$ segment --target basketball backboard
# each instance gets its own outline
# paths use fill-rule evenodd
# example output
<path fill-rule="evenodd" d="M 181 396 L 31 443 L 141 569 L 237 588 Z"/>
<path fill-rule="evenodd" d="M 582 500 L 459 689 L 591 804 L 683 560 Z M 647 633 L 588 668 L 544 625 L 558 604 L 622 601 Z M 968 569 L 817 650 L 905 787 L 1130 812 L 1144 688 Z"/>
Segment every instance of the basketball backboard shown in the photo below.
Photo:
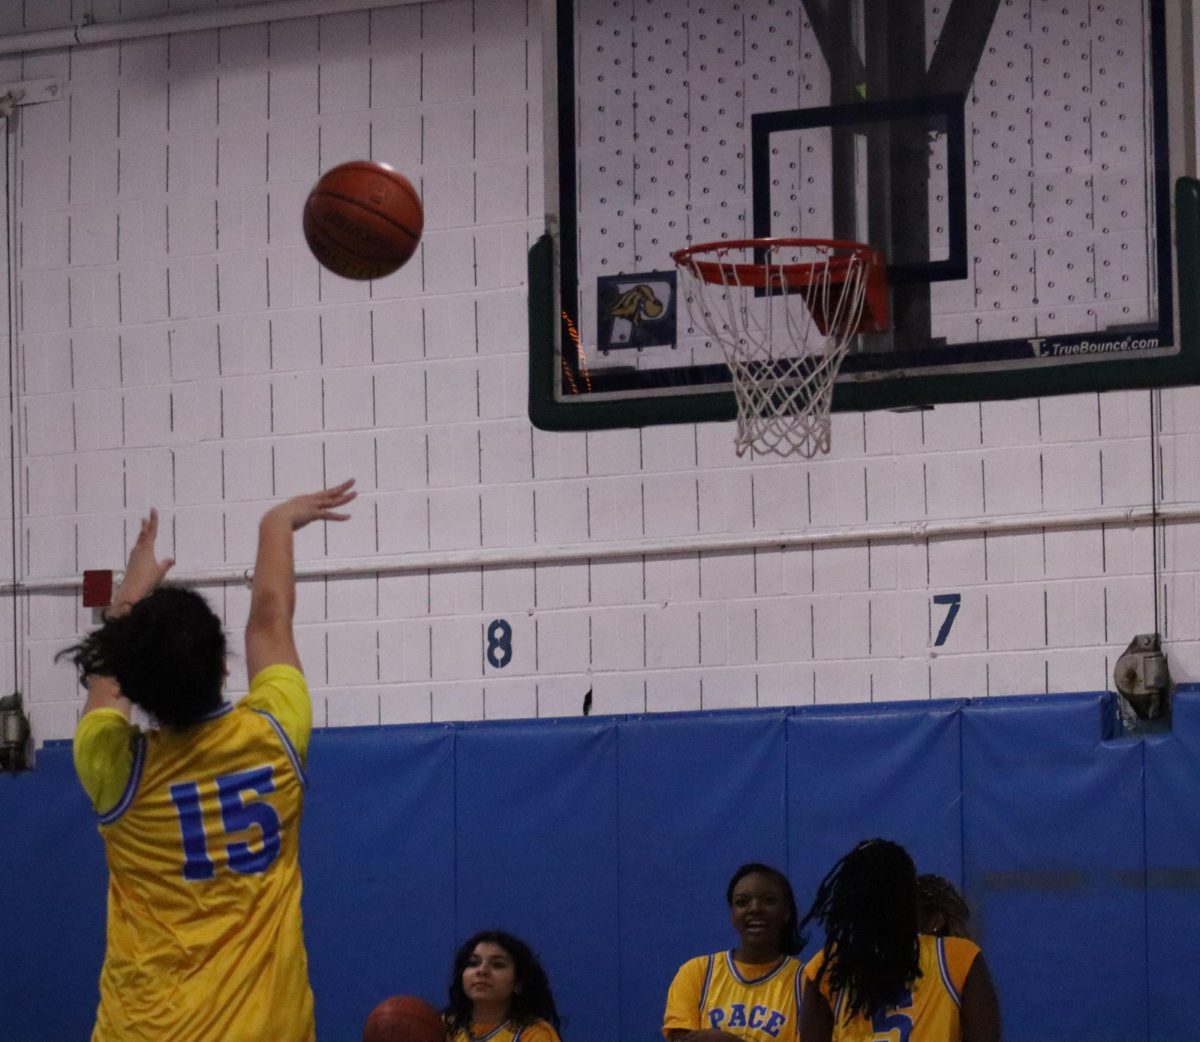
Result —
<path fill-rule="evenodd" d="M 679 297 L 671 251 L 698 242 L 769 235 L 862 240 L 884 252 L 891 284 L 889 331 L 858 337 L 841 368 L 833 408 L 864 409 L 1200 382 L 1200 330 L 1180 327 L 1197 287 L 1179 284 L 1174 239 L 1176 178 L 1195 174 L 1191 0 L 1105 0 L 1104 4 L 973 0 L 546 0 L 547 235 L 530 251 L 531 419 L 543 429 L 580 429 L 733 418 L 734 404 L 722 355 Z M 1190 226 L 1181 245 L 1194 252 L 1200 229 Z"/>

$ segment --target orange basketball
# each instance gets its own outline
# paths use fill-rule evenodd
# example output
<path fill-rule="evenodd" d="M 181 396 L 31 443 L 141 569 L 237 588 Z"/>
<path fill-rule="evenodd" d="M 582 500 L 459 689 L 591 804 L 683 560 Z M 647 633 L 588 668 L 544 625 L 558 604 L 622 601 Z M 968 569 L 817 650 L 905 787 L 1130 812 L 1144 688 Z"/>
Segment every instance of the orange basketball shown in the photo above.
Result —
<path fill-rule="evenodd" d="M 336 166 L 325 173 L 311 190 L 304 207 L 303 228 L 306 240 L 316 259 L 329 270 L 343 277 L 362 280 L 381 278 L 394 272 L 413 255 L 423 230 L 424 216 L 420 198 L 409 179 L 385 164 L 367 161 L 352 161 Z"/>
<path fill-rule="evenodd" d="M 380 1003 L 369 1015 L 363 1029 L 363 1042 L 445 1042 L 446 1038 L 444 1025 L 440 1015 L 426 1000 L 413 996 L 393 996 Z"/>

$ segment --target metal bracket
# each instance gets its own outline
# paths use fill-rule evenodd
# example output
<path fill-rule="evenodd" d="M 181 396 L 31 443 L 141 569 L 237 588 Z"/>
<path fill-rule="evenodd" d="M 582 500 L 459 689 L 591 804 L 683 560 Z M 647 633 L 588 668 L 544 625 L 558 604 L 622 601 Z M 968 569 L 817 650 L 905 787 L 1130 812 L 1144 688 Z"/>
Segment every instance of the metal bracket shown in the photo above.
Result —
<path fill-rule="evenodd" d="M 30 727 L 28 718 L 23 710 L 21 693 L 16 692 L 0 699 L 0 771 L 19 771 L 27 769 L 29 765 Z"/>
<path fill-rule="evenodd" d="M 1161 650 L 1160 634 L 1138 634 L 1118 659 L 1114 669 L 1114 679 L 1117 689 L 1140 718 L 1151 720 L 1167 715 L 1169 711 L 1169 695 L 1172 682 L 1165 654 Z"/>
<path fill-rule="evenodd" d="M 7 117 L 19 106 L 60 100 L 64 95 L 62 80 L 58 78 L 48 78 L 0 85 L 0 117 Z"/>

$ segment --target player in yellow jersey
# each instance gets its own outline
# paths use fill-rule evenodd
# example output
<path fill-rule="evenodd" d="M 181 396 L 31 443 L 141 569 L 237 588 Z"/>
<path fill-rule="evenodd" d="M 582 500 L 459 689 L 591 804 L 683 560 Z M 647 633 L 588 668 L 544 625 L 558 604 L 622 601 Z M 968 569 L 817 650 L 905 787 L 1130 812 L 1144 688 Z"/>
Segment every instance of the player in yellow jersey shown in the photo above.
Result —
<path fill-rule="evenodd" d="M 797 930 L 797 909 L 792 889 L 786 877 L 776 869 L 758 862 L 739 866 L 729 882 L 726 895 L 733 926 L 740 936 L 737 948 L 691 959 L 679 969 L 669 989 L 662 1031 L 668 1041 L 716 1042 L 720 1039 L 744 1039 L 760 1042 L 795 1039 L 802 982 L 801 964 L 795 957 L 802 947 Z"/>
<path fill-rule="evenodd" d="M 313 1042 L 313 1007 L 301 921 L 298 841 L 312 709 L 291 630 L 295 601 L 292 533 L 310 522 L 347 519 L 336 511 L 355 496 L 350 483 L 291 499 L 266 511 L 261 523 L 244 646 L 251 690 L 236 706 L 223 701 L 226 643 L 220 620 L 201 596 L 183 588 L 160 585 L 173 562 L 156 557 L 157 513 L 144 521 L 107 620 L 64 655 L 71 655 L 89 692 L 73 743 L 76 771 L 99 816 L 109 869 L 107 944 L 92 1042 Z M 129 721 L 135 704 L 157 725 L 144 733 Z"/>
<path fill-rule="evenodd" d="M 920 874 L 916 879 L 918 904 L 918 929 L 920 933 L 944 937 L 970 937 L 967 926 L 970 916 L 969 906 L 950 881 L 937 874 Z"/>
<path fill-rule="evenodd" d="M 449 1042 L 559 1042 L 560 1019 L 546 973 L 527 944 L 508 932 L 491 930 L 479 932 L 463 943 L 455 954 L 449 990 L 449 1001 L 444 1016 Z"/>
<path fill-rule="evenodd" d="M 805 988 L 800 1018 L 799 1042 L 1000 1042 L 1000 1015 L 996 995 L 983 957 L 976 944 L 964 938 L 919 933 L 916 870 L 905 849 L 887 840 L 867 840 L 841 859 L 821 884 L 812 908 L 800 926 L 816 920 L 825 926 L 825 946 L 805 967 Z"/>

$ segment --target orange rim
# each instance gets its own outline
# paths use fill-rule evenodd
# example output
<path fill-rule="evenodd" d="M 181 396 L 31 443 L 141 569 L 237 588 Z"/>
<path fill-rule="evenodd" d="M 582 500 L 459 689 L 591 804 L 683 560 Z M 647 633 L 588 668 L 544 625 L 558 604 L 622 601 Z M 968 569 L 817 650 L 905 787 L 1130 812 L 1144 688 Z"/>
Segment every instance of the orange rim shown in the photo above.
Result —
<path fill-rule="evenodd" d="M 828 269 L 832 281 L 842 281 L 853 259 L 865 263 L 869 272 L 885 270 L 882 253 L 868 245 L 851 241 L 809 238 L 755 238 L 736 240 L 727 240 L 698 244 L 675 251 L 671 255 L 677 266 L 687 268 L 704 281 L 716 285 L 735 285 L 758 289 L 777 289 L 785 286 L 803 286 L 809 284 L 817 268 Z M 760 262 L 738 262 L 719 259 L 701 259 L 704 254 L 719 254 L 734 250 L 771 250 L 780 248 L 812 248 L 827 251 L 827 255 L 813 261 L 779 264 Z"/>
<path fill-rule="evenodd" d="M 889 325 L 889 309 L 887 267 L 881 251 L 862 243 L 829 239 L 784 237 L 724 240 L 699 244 L 675 251 L 671 255 L 677 266 L 707 283 L 720 287 L 759 290 L 803 290 L 819 279 L 844 284 L 852 262 L 856 261 L 865 265 L 865 305 L 862 319 L 854 332 L 884 332 Z M 720 259 L 721 255 L 732 250 L 773 250 L 781 248 L 811 248 L 823 251 L 824 255 L 813 261 L 779 264 L 760 262 L 739 262 Z M 826 332 L 823 317 L 817 321 L 822 333 Z M 706 254 L 717 254 L 717 259 L 699 259 Z"/>

